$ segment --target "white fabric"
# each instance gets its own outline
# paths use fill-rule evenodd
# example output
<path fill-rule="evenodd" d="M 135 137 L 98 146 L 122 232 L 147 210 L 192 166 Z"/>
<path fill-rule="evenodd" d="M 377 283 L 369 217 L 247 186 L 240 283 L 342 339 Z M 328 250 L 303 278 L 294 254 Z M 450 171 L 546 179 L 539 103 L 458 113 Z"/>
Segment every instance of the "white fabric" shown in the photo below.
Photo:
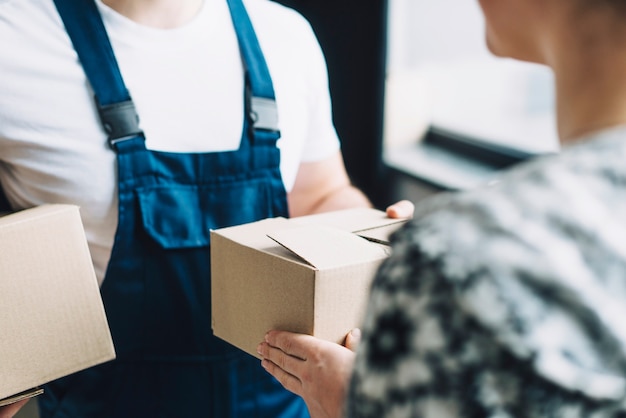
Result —
<path fill-rule="evenodd" d="M 115 154 L 110 150 L 94 109 L 92 96 L 82 68 L 51 0 L 0 0 L 0 181 L 14 208 L 24 208 L 48 202 L 64 202 L 79 204 L 98 278 L 102 280 L 114 238 L 117 220 Z M 243 72 L 235 34 L 225 0 L 205 0 L 202 10 L 189 24 L 177 29 L 162 30 L 141 26 L 99 3 L 125 82 L 137 107 L 149 149 L 175 152 L 199 152 L 237 149 L 240 140 L 243 120 Z M 300 161 L 320 161 L 334 154 L 340 146 L 333 126 L 325 62 L 319 45 L 308 23 L 297 12 L 267 0 L 246 0 L 245 3 L 256 30 L 272 75 L 279 109 L 281 170 L 286 188 L 291 190 Z"/>

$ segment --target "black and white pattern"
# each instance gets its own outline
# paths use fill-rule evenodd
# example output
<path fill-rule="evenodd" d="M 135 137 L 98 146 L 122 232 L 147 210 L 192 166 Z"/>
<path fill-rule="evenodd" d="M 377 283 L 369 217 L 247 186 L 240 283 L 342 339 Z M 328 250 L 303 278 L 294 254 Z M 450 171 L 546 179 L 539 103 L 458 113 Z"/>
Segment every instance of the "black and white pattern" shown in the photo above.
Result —
<path fill-rule="evenodd" d="M 382 266 L 374 282 L 347 403 L 348 417 L 423 417 L 432 418 L 481 417 L 552 417 L 575 418 L 626 417 L 626 128 L 610 130 L 576 143 L 556 155 L 542 157 L 516 167 L 491 186 L 466 192 L 441 194 L 417 206 L 415 219 L 393 237 L 393 254 Z"/>

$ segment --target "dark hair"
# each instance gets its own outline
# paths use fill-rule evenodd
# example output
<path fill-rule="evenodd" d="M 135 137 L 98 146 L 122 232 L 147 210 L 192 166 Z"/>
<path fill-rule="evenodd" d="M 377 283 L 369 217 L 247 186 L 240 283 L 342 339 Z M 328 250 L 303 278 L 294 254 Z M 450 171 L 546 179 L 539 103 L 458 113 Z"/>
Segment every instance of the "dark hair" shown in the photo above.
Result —
<path fill-rule="evenodd" d="M 604 8 L 613 12 L 626 15 L 626 0 L 578 0 L 579 5 L 582 6 L 579 11 L 583 13 L 583 16 L 587 12 L 591 11 L 600 7 Z"/>
<path fill-rule="evenodd" d="M 595 0 L 601 3 L 605 3 L 608 7 L 609 6 L 622 13 L 626 12 L 626 0 Z"/>

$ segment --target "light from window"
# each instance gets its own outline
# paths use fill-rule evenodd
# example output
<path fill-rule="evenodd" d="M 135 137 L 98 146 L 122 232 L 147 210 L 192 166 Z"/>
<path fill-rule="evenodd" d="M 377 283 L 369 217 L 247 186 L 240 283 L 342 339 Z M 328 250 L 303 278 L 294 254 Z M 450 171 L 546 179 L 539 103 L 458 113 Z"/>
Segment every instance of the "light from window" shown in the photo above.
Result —
<path fill-rule="evenodd" d="M 493 57 L 487 50 L 484 39 L 484 21 L 476 0 L 389 0 L 388 52 L 385 122 L 385 141 L 392 144 L 418 140 L 428 126 L 432 126 L 474 138 L 530 152 L 550 152 L 558 148 L 554 116 L 553 77 L 546 67 Z"/>

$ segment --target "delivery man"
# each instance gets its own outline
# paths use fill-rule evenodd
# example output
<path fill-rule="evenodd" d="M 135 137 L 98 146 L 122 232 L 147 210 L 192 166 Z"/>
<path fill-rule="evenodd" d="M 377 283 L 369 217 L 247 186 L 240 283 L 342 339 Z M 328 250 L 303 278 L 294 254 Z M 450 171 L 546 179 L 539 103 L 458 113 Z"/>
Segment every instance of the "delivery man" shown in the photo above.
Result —
<path fill-rule="evenodd" d="M 291 216 L 369 204 L 367 198 L 352 186 L 346 174 L 332 120 L 324 59 L 311 29 L 301 15 L 268 0 L 220 0 L 8 0 L 0 3 L 0 37 L 4 46 L 0 58 L 4 78 L 0 82 L 0 180 L 13 210 L 45 203 L 72 203 L 80 206 L 117 353 L 117 360 L 50 383 L 39 400 L 41 418 L 236 417 L 307 417 L 306 405 L 263 371 L 257 360 L 211 335 L 209 230 L 276 216 Z M 410 205 L 394 207 L 403 215 L 413 212 Z"/>

